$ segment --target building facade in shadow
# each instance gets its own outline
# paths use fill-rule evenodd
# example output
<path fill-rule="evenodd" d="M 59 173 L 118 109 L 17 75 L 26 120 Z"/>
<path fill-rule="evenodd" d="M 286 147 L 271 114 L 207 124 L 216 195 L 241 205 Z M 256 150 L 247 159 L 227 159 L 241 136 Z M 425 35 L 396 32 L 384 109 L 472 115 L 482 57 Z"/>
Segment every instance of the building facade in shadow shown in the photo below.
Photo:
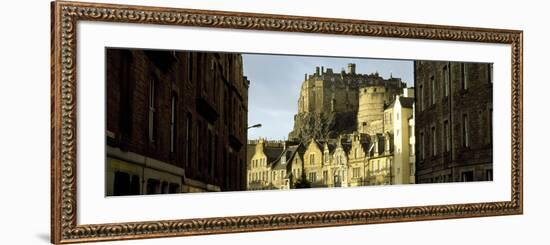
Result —
<path fill-rule="evenodd" d="M 107 48 L 106 56 L 106 196 L 215 191 L 230 191 L 246 189 L 246 155 L 248 88 L 249 82 L 243 74 L 242 58 L 240 54 L 146 50 Z"/>
<path fill-rule="evenodd" d="M 416 96 L 415 121 L 416 147 L 416 183 L 488 181 L 493 180 L 492 133 L 493 129 L 492 113 L 493 83 L 492 64 L 481 63 L 448 62 L 436 61 L 414 61 Z"/>

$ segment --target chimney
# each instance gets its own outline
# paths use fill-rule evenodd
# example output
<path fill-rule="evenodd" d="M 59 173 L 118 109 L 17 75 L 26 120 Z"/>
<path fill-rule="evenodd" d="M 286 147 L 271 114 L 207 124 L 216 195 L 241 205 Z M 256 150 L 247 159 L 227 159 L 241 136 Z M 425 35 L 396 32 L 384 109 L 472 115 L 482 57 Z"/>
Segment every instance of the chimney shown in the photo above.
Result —
<path fill-rule="evenodd" d="M 305 73 L 304 77 L 304 81 L 308 80 L 307 77 L 307 73 Z"/>
<path fill-rule="evenodd" d="M 316 69 L 316 73 L 314 74 L 319 75 L 320 71 L 320 69 L 317 65 Z"/>
<path fill-rule="evenodd" d="M 350 74 L 355 74 L 356 69 L 356 65 L 353 63 L 348 63 L 348 69 L 347 73 Z"/>
<path fill-rule="evenodd" d="M 264 152 L 264 146 L 265 142 L 263 138 L 260 138 L 258 141 L 257 145 L 256 143 L 255 152 L 257 153 Z"/>
<path fill-rule="evenodd" d="M 325 74 L 324 73 L 324 66 L 321 66 L 321 75 Z"/>

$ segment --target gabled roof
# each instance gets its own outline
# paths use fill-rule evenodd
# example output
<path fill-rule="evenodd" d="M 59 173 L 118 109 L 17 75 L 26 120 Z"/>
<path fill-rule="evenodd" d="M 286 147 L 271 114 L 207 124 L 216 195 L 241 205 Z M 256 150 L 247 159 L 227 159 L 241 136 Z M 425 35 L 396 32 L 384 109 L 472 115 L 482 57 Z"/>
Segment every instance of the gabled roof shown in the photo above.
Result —
<path fill-rule="evenodd" d="M 399 101 L 402 107 L 411 108 L 413 107 L 414 103 L 414 98 L 406 97 L 404 97 L 400 96 L 399 99 L 400 97 Z"/>
<path fill-rule="evenodd" d="M 334 151 L 336 147 L 334 144 L 330 143 L 326 142 L 328 143 L 322 144 L 325 145 L 326 144 L 328 148 L 329 152 L 329 154 L 335 153 L 334 152 Z M 324 146 L 323 146 L 322 150 L 324 151 Z"/>
<path fill-rule="evenodd" d="M 307 146 L 308 148 L 309 146 L 309 145 L 313 143 L 313 144 L 317 144 L 316 145 L 320 151 L 323 151 L 324 148 L 322 143 L 324 143 L 316 139 L 311 139 L 313 140 L 310 140 Z"/>
<path fill-rule="evenodd" d="M 277 161 L 273 163 L 272 169 L 276 170 L 285 169 L 289 169 L 293 159 L 299 154 L 299 149 L 304 147 L 300 144 L 299 145 L 295 145 L 286 147 L 281 153 L 278 157 Z M 282 160 L 283 156 L 286 158 L 286 162 L 284 164 Z"/>
<path fill-rule="evenodd" d="M 401 96 L 395 97 L 400 99 L 399 100 L 399 101 L 402 107 L 408 108 L 412 108 L 414 104 L 414 98 Z M 393 108 L 395 104 L 396 100 L 395 98 L 394 98 L 391 103 L 384 108 L 384 109 Z"/>
<path fill-rule="evenodd" d="M 367 153 L 369 149 L 370 145 L 368 142 L 363 142 L 365 143 L 361 143 L 361 145 L 365 153 Z"/>
<path fill-rule="evenodd" d="M 347 154 L 345 155 L 349 154 L 350 150 L 351 152 L 352 144 L 350 143 L 342 143 L 342 147 L 344 151 Z"/>
<path fill-rule="evenodd" d="M 265 146 L 264 149 L 264 153 L 267 157 L 267 160 L 268 164 L 272 164 L 276 162 L 280 157 L 281 153 L 283 152 L 283 148 L 281 147 L 275 147 Z"/>

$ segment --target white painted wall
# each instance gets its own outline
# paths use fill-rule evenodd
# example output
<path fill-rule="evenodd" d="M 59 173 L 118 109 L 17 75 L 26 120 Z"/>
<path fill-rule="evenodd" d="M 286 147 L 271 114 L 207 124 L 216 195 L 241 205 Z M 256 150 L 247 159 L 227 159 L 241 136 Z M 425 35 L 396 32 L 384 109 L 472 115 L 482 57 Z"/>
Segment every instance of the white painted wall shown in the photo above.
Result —
<path fill-rule="evenodd" d="M 304 244 L 365 243 L 386 243 L 391 236 L 391 243 L 456 244 L 522 244 L 529 241 L 536 244 L 546 241 L 546 222 L 550 216 L 546 209 L 548 198 L 547 192 L 549 167 L 544 139 L 549 136 L 546 128 L 547 122 L 538 112 L 544 110 L 548 103 L 537 103 L 550 88 L 547 70 L 550 51 L 547 42 L 549 35 L 544 25 L 550 20 L 547 14 L 548 7 L 541 1 L 536 2 L 474 1 L 467 0 L 444 3 L 435 0 L 423 1 L 389 0 L 383 1 L 355 1 L 349 0 L 331 1 L 265 0 L 261 1 L 243 0 L 177 0 L 165 1 L 137 0 L 113 1 L 104 2 L 165 5 L 192 8 L 350 18 L 406 22 L 521 29 L 525 30 L 524 69 L 524 121 L 525 125 L 524 180 L 525 214 L 521 216 L 498 217 L 375 225 L 220 235 L 118 242 L 113 244 L 214 244 L 238 242 L 242 244 L 294 244 L 299 241 Z M 3 13 L 0 18 L 2 24 L 1 53 L 2 74 L 0 94 L 2 113 L 0 128 L 2 162 L 0 183 L 2 187 L 2 201 L 0 212 L 0 224 L 4 234 L 0 238 L 1 244 L 46 244 L 49 239 L 49 159 L 50 149 L 49 126 L 50 120 L 49 51 L 49 0 L 28 1 L 11 1 L 2 5 Z"/>

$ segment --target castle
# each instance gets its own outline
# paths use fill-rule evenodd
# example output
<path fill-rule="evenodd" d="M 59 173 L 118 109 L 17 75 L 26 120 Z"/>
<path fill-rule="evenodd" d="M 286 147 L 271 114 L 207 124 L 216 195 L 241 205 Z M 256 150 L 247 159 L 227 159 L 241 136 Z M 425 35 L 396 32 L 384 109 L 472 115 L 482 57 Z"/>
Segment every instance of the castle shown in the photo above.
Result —
<path fill-rule="evenodd" d="M 298 112 L 294 118 L 294 129 L 289 134 L 289 139 L 306 143 L 311 137 L 322 138 L 336 138 L 338 134 L 358 131 L 362 133 L 380 133 L 381 125 L 372 123 L 381 119 L 384 107 L 392 101 L 396 95 L 401 94 L 406 85 L 400 78 L 383 79 L 378 73 L 368 74 L 356 74 L 356 65 L 351 63 L 347 65 L 347 70 L 342 69 L 339 73 L 334 72 L 332 68 L 316 67 L 315 74 L 305 74 L 298 101 Z"/>
<path fill-rule="evenodd" d="M 289 133 L 289 141 L 274 143 L 262 139 L 248 143 L 248 173 L 247 190 L 268 189 L 282 189 L 312 187 L 335 187 L 414 183 L 414 88 L 408 88 L 400 78 L 383 79 L 378 73 L 368 74 L 357 74 L 355 64 L 348 64 L 346 69 L 336 74 L 331 68 L 317 67 L 314 74 L 305 74 L 298 101 L 298 112 L 295 116 L 294 130 Z"/>

